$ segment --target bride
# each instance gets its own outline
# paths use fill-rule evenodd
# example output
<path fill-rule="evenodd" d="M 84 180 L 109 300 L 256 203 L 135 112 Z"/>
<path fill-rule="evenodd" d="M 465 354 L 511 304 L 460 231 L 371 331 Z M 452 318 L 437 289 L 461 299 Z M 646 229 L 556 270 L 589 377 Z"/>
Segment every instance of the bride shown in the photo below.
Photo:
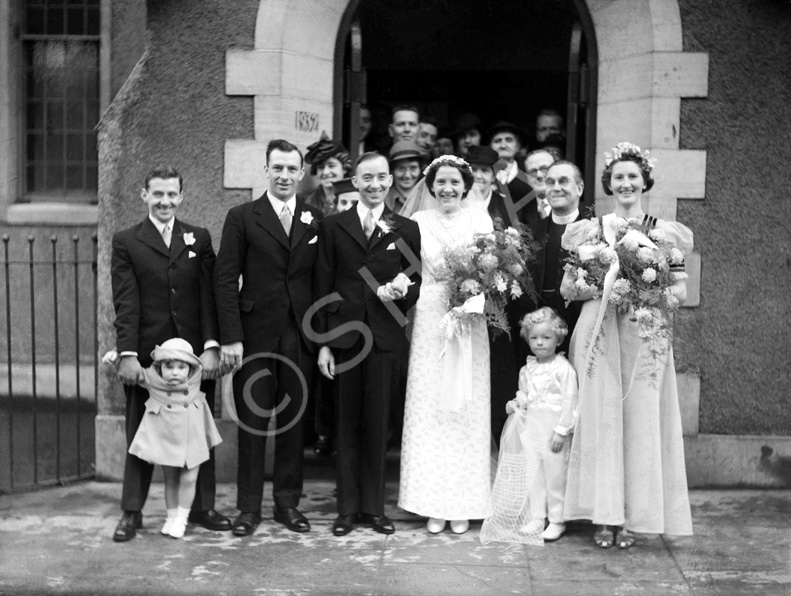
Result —
<path fill-rule="evenodd" d="M 489 345 L 485 322 L 473 323 L 471 331 L 471 356 L 466 363 L 451 351 L 443 355 L 444 338 L 440 326 L 441 319 L 448 310 L 446 288 L 434 278 L 444 249 L 472 245 L 474 234 L 491 232 L 494 226 L 486 210 L 465 207 L 462 203 L 473 185 L 473 175 L 468 162 L 455 156 L 445 155 L 433 161 L 426 170 L 425 185 L 437 203 L 436 208 L 417 212 L 412 217 L 419 225 L 421 236 L 422 288 L 416 307 L 410 354 L 401 460 L 399 507 L 428 518 L 427 530 L 433 534 L 443 531 L 449 519 L 453 533 L 467 532 L 470 519 L 483 519 L 489 511 L 490 475 L 490 406 Z M 462 396 L 447 388 L 459 385 L 448 382 L 449 375 L 465 373 L 472 381 L 463 387 Z"/>

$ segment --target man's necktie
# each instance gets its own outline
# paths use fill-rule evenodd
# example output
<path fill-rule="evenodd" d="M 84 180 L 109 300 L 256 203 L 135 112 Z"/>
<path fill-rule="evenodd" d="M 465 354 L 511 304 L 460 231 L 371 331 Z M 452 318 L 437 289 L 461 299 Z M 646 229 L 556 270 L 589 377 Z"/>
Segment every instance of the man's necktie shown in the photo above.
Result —
<path fill-rule="evenodd" d="M 365 217 L 363 221 L 363 230 L 367 239 L 370 240 L 375 228 L 375 221 L 373 211 L 369 210 Z"/>
<path fill-rule="evenodd" d="M 280 220 L 285 232 L 289 237 L 292 224 L 292 216 L 287 206 L 284 203 L 283 209 L 280 215 Z"/>
<path fill-rule="evenodd" d="M 162 232 L 162 236 L 163 240 L 168 248 L 170 248 L 171 242 L 172 233 L 169 225 L 167 225 L 163 228 Z"/>

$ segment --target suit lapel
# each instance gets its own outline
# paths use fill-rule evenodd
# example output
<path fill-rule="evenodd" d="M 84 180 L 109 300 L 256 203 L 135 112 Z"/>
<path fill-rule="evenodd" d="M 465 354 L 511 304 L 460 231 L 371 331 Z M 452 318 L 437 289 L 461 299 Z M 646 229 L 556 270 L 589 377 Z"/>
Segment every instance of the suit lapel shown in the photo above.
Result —
<path fill-rule="evenodd" d="M 140 226 L 135 236 L 137 239 L 161 254 L 166 257 L 168 257 L 170 252 L 163 239 L 162 236 L 148 217 L 147 216 Z"/>
<path fill-rule="evenodd" d="M 339 215 L 338 225 L 357 241 L 366 252 L 370 246 L 364 234 L 362 228 L 357 212 L 357 208 L 352 208 Z"/>
<path fill-rule="evenodd" d="M 297 197 L 294 216 L 292 223 L 290 243 L 292 249 L 297 246 L 306 233 L 307 229 L 307 225 L 300 220 L 303 212 L 311 213 L 304 209 L 304 201 Z"/>
<path fill-rule="evenodd" d="M 256 215 L 256 223 L 277 240 L 285 249 L 289 250 L 289 240 L 281 223 L 270 202 L 266 192 L 257 202 L 255 209 Z M 295 223 L 292 219 L 292 230 Z"/>
<path fill-rule="evenodd" d="M 181 224 L 178 220 L 174 220 L 174 224 L 171 239 L 170 254 L 169 263 L 174 262 L 187 247 L 184 238 L 184 232 Z"/>
<path fill-rule="evenodd" d="M 372 237 L 369 244 L 369 250 L 372 250 L 379 244 L 386 234 L 382 231 L 380 227 L 377 225 L 374 230 Z M 389 217 L 392 219 L 392 211 L 386 206 L 382 213 L 380 220 L 381 221 Z"/>

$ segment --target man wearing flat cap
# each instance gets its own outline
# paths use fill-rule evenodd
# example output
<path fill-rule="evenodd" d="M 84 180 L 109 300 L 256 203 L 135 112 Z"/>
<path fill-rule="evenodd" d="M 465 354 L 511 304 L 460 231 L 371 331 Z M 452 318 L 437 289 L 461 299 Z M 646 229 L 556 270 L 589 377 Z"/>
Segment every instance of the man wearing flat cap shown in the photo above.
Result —
<path fill-rule="evenodd" d="M 414 141 L 397 141 L 392 147 L 389 153 L 389 162 L 393 177 L 393 185 L 385 199 L 385 205 L 396 214 L 400 212 L 410 193 L 421 177 L 423 164 L 426 156 Z"/>

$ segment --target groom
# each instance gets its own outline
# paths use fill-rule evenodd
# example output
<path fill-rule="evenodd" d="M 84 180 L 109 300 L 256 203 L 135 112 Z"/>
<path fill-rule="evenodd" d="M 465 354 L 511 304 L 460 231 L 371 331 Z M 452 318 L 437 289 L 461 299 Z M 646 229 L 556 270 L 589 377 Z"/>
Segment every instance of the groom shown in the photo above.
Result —
<path fill-rule="evenodd" d="M 420 285 L 420 235 L 417 223 L 391 212 L 383 203 L 393 182 L 387 159 L 379 153 L 364 153 L 358 160 L 352 182 L 361 195 L 356 207 L 322 220 L 319 230 L 319 252 L 315 270 L 318 317 L 319 369 L 324 376 L 333 380 L 337 427 L 337 471 L 338 516 L 333 525 L 333 535 L 348 535 L 356 522 L 368 525 L 380 533 L 391 534 L 396 530 L 384 512 L 385 460 L 390 400 L 397 390 L 402 361 L 407 351 L 407 342 L 404 329 L 406 313 L 417 301 Z"/>

